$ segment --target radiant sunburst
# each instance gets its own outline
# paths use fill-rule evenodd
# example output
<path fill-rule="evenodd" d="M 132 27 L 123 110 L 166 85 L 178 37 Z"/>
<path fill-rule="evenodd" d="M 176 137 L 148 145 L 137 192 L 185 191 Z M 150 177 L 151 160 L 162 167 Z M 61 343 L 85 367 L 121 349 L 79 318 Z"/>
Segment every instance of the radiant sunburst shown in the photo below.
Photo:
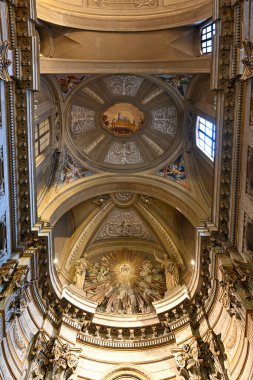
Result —
<path fill-rule="evenodd" d="M 94 300 L 99 304 L 98 310 L 103 311 L 124 314 L 143 313 L 152 311 L 152 301 L 162 298 L 165 290 L 164 274 L 159 264 L 151 262 L 135 252 L 126 249 L 121 251 L 115 251 L 103 257 L 102 259 L 91 264 L 86 277 L 84 291 L 85 289 L 87 298 Z"/>

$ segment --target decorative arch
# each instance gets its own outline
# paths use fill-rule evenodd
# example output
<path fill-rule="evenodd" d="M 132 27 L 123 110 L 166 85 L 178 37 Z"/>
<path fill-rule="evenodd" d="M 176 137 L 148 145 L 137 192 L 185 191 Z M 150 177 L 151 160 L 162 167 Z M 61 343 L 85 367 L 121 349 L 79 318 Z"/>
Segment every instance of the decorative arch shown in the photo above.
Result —
<path fill-rule="evenodd" d="M 201 220 L 207 219 L 206 212 L 191 194 L 181 186 L 176 183 L 171 183 L 169 187 L 162 179 L 152 176 L 130 175 L 123 178 L 117 175 L 109 174 L 99 175 L 81 179 L 71 184 L 61 192 L 59 192 L 57 198 L 52 200 L 43 210 L 39 210 L 41 219 L 46 221 L 53 225 L 57 222 L 62 215 L 75 206 L 88 199 L 108 193 L 130 191 L 142 194 L 159 199 L 176 208 L 190 221 L 193 226 L 199 226 Z"/>
<path fill-rule="evenodd" d="M 141 369 L 135 366 L 118 366 L 112 370 L 108 373 L 106 375 L 103 379 L 104 380 L 121 380 L 119 379 L 126 380 L 135 380 L 133 379 L 140 380 L 152 380 L 150 376 L 145 372 Z"/>

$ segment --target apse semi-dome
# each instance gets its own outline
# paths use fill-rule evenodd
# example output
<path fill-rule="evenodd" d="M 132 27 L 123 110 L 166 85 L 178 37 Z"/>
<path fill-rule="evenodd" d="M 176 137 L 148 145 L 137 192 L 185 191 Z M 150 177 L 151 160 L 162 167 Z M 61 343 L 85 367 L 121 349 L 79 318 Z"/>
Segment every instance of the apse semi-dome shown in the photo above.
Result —
<path fill-rule="evenodd" d="M 108 75 L 85 81 L 83 85 L 76 90 L 70 100 L 67 114 L 68 126 L 66 130 L 68 147 L 74 156 L 85 165 L 98 170 L 121 171 L 138 171 L 149 170 L 159 166 L 169 158 L 174 158 L 181 146 L 181 122 L 182 114 L 178 95 L 155 79 L 134 75 Z"/>

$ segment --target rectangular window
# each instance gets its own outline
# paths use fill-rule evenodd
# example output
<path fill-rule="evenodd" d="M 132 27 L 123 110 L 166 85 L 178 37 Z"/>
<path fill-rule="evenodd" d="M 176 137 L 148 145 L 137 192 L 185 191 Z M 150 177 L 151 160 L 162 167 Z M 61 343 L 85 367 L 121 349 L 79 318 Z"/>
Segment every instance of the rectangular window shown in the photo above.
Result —
<path fill-rule="evenodd" d="M 215 36 L 215 23 L 210 23 L 202 28 L 201 31 L 201 52 L 204 54 L 208 54 L 212 52 L 213 36 L 214 34 Z"/>
<path fill-rule="evenodd" d="M 36 157 L 42 153 L 46 149 L 49 144 L 49 136 L 50 131 L 49 130 L 50 126 L 50 122 L 49 117 L 38 124 L 35 125 L 35 157 Z"/>
<path fill-rule="evenodd" d="M 197 117 L 196 130 L 196 143 L 199 148 L 212 160 L 214 160 L 215 148 L 215 124 L 214 124 L 207 120 L 199 116 Z"/>

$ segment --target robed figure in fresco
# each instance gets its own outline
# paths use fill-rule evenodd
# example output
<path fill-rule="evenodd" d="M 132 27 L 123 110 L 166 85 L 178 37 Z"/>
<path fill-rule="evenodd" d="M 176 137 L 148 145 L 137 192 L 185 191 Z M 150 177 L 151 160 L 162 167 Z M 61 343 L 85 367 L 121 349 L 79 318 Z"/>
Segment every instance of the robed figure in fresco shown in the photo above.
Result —
<path fill-rule="evenodd" d="M 83 289 L 85 281 L 85 278 L 88 266 L 87 255 L 87 253 L 85 253 L 83 257 L 78 260 L 77 261 L 75 265 L 75 272 L 73 280 L 73 284 L 78 287 L 78 288 Z"/>
<path fill-rule="evenodd" d="M 178 266 L 176 263 L 169 259 L 165 253 L 163 253 L 163 259 L 161 259 L 157 256 L 155 252 L 154 251 L 154 255 L 156 259 L 161 265 L 164 270 L 165 273 L 166 285 L 167 290 L 169 290 L 175 287 L 179 284 L 179 273 Z"/>

